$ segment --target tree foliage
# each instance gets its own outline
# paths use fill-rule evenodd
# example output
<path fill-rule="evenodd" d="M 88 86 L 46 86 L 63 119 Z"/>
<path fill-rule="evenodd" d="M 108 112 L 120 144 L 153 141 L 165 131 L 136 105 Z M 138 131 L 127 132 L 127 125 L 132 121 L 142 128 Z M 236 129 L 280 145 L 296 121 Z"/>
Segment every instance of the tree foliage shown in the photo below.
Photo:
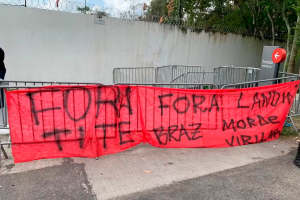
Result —
<path fill-rule="evenodd" d="M 77 11 L 81 12 L 82 13 L 86 13 L 91 11 L 90 7 L 86 6 L 82 7 L 77 7 Z"/>
<path fill-rule="evenodd" d="M 160 17 L 164 15 L 167 15 L 168 11 L 167 7 L 168 3 L 168 1 L 166 0 L 152 0 L 150 4 L 147 8 L 147 12 L 146 15 L 151 16 L 156 16 Z"/>
<path fill-rule="evenodd" d="M 287 60 L 285 66 L 285 70 L 289 72 L 294 72 L 297 52 L 298 52 L 300 58 L 300 51 L 297 51 L 300 46 L 300 5 L 299 0 L 152 0 L 150 4 L 147 8 L 147 15 L 159 17 L 161 22 L 168 20 L 178 21 L 193 24 L 197 27 L 200 25 L 209 29 L 209 27 L 222 27 L 222 30 L 233 28 L 245 30 L 252 35 L 265 39 L 271 39 L 270 45 L 276 45 L 276 40 L 279 39 L 285 38 L 286 42 L 287 56 Z"/>
<path fill-rule="evenodd" d="M 98 18 L 101 18 L 106 16 L 106 17 L 110 16 L 108 12 L 105 10 L 101 10 L 97 9 L 95 10 L 91 10 L 89 6 L 84 6 L 86 7 L 77 7 L 77 11 L 79 11 L 81 13 L 86 14 L 97 15 Z"/>

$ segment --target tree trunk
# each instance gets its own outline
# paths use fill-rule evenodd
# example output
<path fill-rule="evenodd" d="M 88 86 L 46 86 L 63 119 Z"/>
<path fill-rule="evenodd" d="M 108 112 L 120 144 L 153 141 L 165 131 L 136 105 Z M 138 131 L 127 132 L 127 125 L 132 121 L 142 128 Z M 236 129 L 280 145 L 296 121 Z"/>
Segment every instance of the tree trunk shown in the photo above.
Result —
<path fill-rule="evenodd" d="M 297 40 L 299 36 L 300 20 L 300 15 L 298 15 L 295 31 L 293 41 L 291 52 L 289 63 L 288 70 L 289 74 L 290 73 L 294 72 L 295 68 L 297 52 Z"/>
<path fill-rule="evenodd" d="M 246 1 L 246 3 L 248 7 L 251 12 L 252 17 L 253 19 L 252 23 L 253 25 L 254 31 L 253 35 L 256 36 L 257 31 L 256 22 L 256 13 L 255 12 L 250 5 L 249 2 Z"/>
<path fill-rule="evenodd" d="M 266 22 L 265 20 L 264 22 L 260 28 L 260 32 L 262 40 L 265 41 L 263 30 L 264 26 Z"/>
<path fill-rule="evenodd" d="M 179 19 L 182 19 L 182 9 L 183 11 L 182 7 L 183 5 L 182 4 L 182 0 L 179 0 Z"/>
<path fill-rule="evenodd" d="M 270 46 L 275 46 L 275 32 L 274 21 L 269 11 L 268 10 L 267 14 L 271 22 L 272 28 L 272 45 Z"/>
<path fill-rule="evenodd" d="M 263 41 L 265 41 L 264 34 L 262 30 L 260 30 L 261 37 Z"/>
<path fill-rule="evenodd" d="M 257 32 L 256 21 L 254 20 L 253 19 L 254 31 L 253 35 L 256 36 L 257 34 Z"/>
<path fill-rule="evenodd" d="M 287 72 L 288 70 L 288 66 L 290 57 L 291 41 L 291 27 L 287 17 L 286 18 L 285 8 L 286 0 L 284 0 L 283 5 L 282 13 L 283 19 L 286 25 L 288 33 L 286 48 L 286 52 L 287 52 L 286 58 L 284 66 L 284 72 Z"/>

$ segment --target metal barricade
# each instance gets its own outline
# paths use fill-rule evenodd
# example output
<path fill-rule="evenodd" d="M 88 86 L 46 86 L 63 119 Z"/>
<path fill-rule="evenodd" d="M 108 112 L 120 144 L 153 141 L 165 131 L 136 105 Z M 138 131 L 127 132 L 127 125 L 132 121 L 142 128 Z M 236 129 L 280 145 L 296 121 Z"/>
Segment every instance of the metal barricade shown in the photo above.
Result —
<path fill-rule="evenodd" d="M 218 73 L 216 72 L 188 72 L 186 76 L 186 81 L 190 83 L 209 83 L 214 84 L 216 85 L 218 78 Z"/>
<path fill-rule="evenodd" d="M 299 105 L 300 107 L 299 94 L 299 90 L 294 100 L 294 103 L 291 109 L 291 113 L 296 114 L 300 114 Z M 294 76 L 298 77 L 300 80 L 300 75 L 298 74 L 289 73 L 285 72 L 279 72 L 279 76 L 281 77 Z"/>
<path fill-rule="evenodd" d="M 190 65 L 171 65 L 167 66 L 157 67 L 157 82 L 162 83 L 179 83 L 179 80 L 183 80 L 186 78 L 182 78 L 187 75 L 187 73 L 199 72 L 203 72 L 203 68 L 202 66 Z"/>
<path fill-rule="evenodd" d="M 1 89 L 0 94 L 0 99 L 1 97 L 0 104 L 0 108 L 1 112 L 0 117 L 0 127 L 8 127 L 7 107 L 5 94 L 3 89 Z M 1 81 L 0 84 L 2 86 L 7 86 L 10 84 L 7 82 Z M 0 133 L 1 135 L 1 131 Z"/>
<path fill-rule="evenodd" d="M 172 70 L 172 66 L 170 65 L 166 66 L 157 67 L 157 73 L 156 78 L 157 76 L 156 82 L 163 83 L 171 83 L 173 81 Z"/>
<path fill-rule="evenodd" d="M 94 83 L 74 82 L 59 82 L 39 81 L 12 81 L 0 80 L 0 91 L 1 89 L 0 95 L 1 99 L 0 104 L 1 108 L 0 117 L 0 168 L 1 166 L 1 150 L 3 153 L 5 158 L 9 158 L 8 157 L 3 146 L 6 145 L 10 146 L 11 145 L 9 129 L 8 116 L 7 105 L 5 96 L 4 89 L 9 90 L 14 90 L 30 88 L 36 88 L 45 86 L 56 85 L 103 85 L 99 83 Z M 8 137 L 7 141 L 1 142 L 1 135 L 8 135 Z"/>
<path fill-rule="evenodd" d="M 257 81 L 248 82 L 232 84 L 225 85 L 220 89 L 237 89 L 241 88 L 258 87 L 259 85 L 259 83 L 265 83 L 276 84 L 283 83 L 287 82 L 300 80 L 300 76 L 298 75 L 296 76 L 288 76 L 279 78 L 269 79 Z M 299 97 L 299 88 L 296 95 L 296 96 L 291 107 L 290 112 L 286 119 L 285 124 L 290 120 L 292 124 L 295 131 L 298 132 L 298 130 L 293 120 L 293 117 L 300 116 L 299 108 L 300 104 Z"/>
<path fill-rule="evenodd" d="M 187 78 L 186 74 L 182 74 L 182 75 L 171 81 L 171 83 L 187 83 L 187 79 L 185 78 Z"/>
<path fill-rule="evenodd" d="M 215 84 L 219 85 L 219 89 L 220 88 L 225 85 L 239 83 L 245 82 L 256 81 L 258 80 L 259 76 L 260 69 L 256 68 L 246 67 L 224 66 L 220 66 L 222 67 L 215 68 L 214 71 L 214 72 L 218 74 L 217 81 Z"/>
<path fill-rule="evenodd" d="M 147 83 L 151 83 L 156 82 L 156 69 L 153 67 L 142 67 L 138 68 L 114 68 L 113 73 L 113 82 L 114 84 L 118 82 L 129 83 L 138 83 L 142 82 Z"/>
<path fill-rule="evenodd" d="M 300 89 L 299 89 L 293 102 L 293 104 L 291 108 L 290 113 L 287 119 L 286 123 L 287 123 L 289 119 L 290 120 L 293 126 L 295 131 L 297 132 L 298 130 L 294 122 L 293 117 L 297 117 L 300 116 L 300 98 L 299 100 Z M 300 79 L 300 75 L 298 74 L 283 72 L 279 72 L 279 76 L 281 77 L 294 76 L 298 77 L 298 79 Z"/>
<path fill-rule="evenodd" d="M 178 65 L 173 65 L 172 68 L 172 80 L 173 80 L 180 76 L 184 74 L 195 72 L 203 72 L 203 66 L 196 66 L 190 65 L 192 66 Z"/>
<path fill-rule="evenodd" d="M 130 68 L 115 68 L 113 71 L 113 82 L 114 84 L 119 83 L 130 83 L 128 84 L 135 83 L 179 83 L 183 77 L 187 75 L 187 73 L 190 73 L 203 72 L 203 67 L 201 66 L 174 65 L 167 65 L 169 66 L 165 66 L 157 67 L 157 69 L 153 67 Z"/>
<path fill-rule="evenodd" d="M 221 87 L 221 89 L 238 89 L 242 88 L 257 87 L 259 86 L 259 83 L 264 83 L 266 82 L 272 84 L 276 84 L 288 82 L 299 80 L 299 77 L 295 76 L 289 76 L 291 77 L 286 77 L 270 79 L 255 81 L 245 82 L 232 84 L 228 84 Z"/>
<path fill-rule="evenodd" d="M 146 86 L 161 87 L 168 88 L 185 89 L 216 89 L 216 85 L 209 83 L 135 83 L 131 84 L 123 83 L 117 83 L 114 85 L 133 85 Z"/>
<path fill-rule="evenodd" d="M 295 76 L 300 76 L 299 74 L 290 73 L 284 72 L 279 72 L 278 76 L 281 77 Z"/>

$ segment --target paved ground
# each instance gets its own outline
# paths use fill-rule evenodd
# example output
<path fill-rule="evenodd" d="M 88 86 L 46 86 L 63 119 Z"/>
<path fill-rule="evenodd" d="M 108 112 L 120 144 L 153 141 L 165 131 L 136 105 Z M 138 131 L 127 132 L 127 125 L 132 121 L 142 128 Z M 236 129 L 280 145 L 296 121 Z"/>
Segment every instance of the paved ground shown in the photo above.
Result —
<path fill-rule="evenodd" d="M 12 174 L 2 175 L 0 179 L 0 199 L 11 200 L 38 200 L 42 199 L 45 200 L 80 199 L 89 200 L 96 199 L 95 195 L 92 192 L 91 187 L 88 182 L 86 174 L 84 168 L 84 164 L 74 164 L 71 159 L 65 159 L 63 165 L 50 167 L 45 168 L 27 172 Z"/>
<path fill-rule="evenodd" d="M 165 149 L 155 148 L 148 145 L 140 145 L 129 151 L 102 157 L 98 160 L 85 158 L 55 159 L 42 160 L 25 163 L 14 164 L 12 159 L 2 161 L 0 184 L 0 200 L 4 193 L 4 199 L 93 199 L 148 199 L 152 198 L 157 199 L 194 199 L 199 196 L 203 199 L 215 199 L 228 197 L 228 199 L 249 199 L 249 194 L 253 193 L 253 197 L 263 196 L 273 192 L 272 198 L 279 199 L 293 195 L 291 191 L 293 184 L 299 187 L 294 189 L 300 191 L 300 186 L 296 184 L 296 180 L 300 181 L 300 172 L 292 165 L 293 155 L 289 154 L 294 143 L 278 141 L 231 148 L 217 149 Z"/>
<path fill-rule="evenodd" d="M 115 198 L 119 200 L 133 200 L 137 199 L 142 200 L 151 200 L 155 199 L 159 200 L 190 199 L 206 199 L 239 200 L 243 199 L 264 200 L 268 199 L 277 200 L 298 200 L 300 196 L 300 169 L 293 165 L 292 162 L 295 157 L 295 151 L 292 153 L 245 166 L 219 172 L 197 178 L 187 180 L 145 191 L 131 194 L 127 196 Z"/>

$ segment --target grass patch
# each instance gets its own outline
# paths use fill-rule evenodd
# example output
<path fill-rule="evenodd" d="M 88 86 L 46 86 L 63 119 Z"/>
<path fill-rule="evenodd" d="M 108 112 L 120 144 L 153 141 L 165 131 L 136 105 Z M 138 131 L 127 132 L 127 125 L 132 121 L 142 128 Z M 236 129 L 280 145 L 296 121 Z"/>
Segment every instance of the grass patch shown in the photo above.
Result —
<path fill-rule="evenodd" d="M 282 129 L 281 136 L 288 137 L 290 137 L 299 136 L 299 133 L 295 131 L 293 127 L 285 127 Z"/>
<path fill-rule="evenodd" d="M 281 134 L 281 136 L 287 138 L 291 137 L 295 137 L 299 136 L 299 132 L 300 134 L 299 130 L 298 132 L 295 131 L 293 126 L 289 126 L 291 127 L 283 127 Z M 297 117 L 293 117 L 293 120 L 295 124 L 297 129 L 299 129 L 300 125 L 300 116 L 295 116 Z M 292 125 L 291 121 L 288 121 L 288 123 Z"/>

